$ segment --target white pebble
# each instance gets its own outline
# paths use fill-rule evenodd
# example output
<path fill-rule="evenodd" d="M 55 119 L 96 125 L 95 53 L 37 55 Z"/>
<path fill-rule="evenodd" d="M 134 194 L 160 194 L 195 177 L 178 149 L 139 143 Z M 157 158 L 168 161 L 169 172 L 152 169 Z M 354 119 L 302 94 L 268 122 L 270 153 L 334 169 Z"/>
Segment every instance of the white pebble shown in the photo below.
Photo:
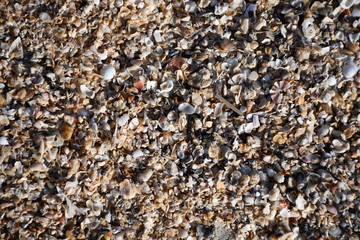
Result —
<path fill-rule="evenodd" d="M 357 73 L 359 69 L 359 68 L 354 62 L 350 61 L 348 63 L 344 65 L 343 70 L 343 74 L 345 77 L 346 78 L 353 78 Z"/>
<path fill-rule="evenodd" d="M 115 76 L 116 72 L 114 67 L 109 65 L 105 65 L 101 70 L 102 71 L 100 73 L 102 77 L 106 80 L 110 80 Z"/>
<path fill-rule="evenodd" d="M 278 183 L 283 183 L 285 179 L 283 174 L 275 174 L 274 176 L 274 180 Z"/>
<path fill-rule="evenodd" d="M 51 18 L 49 14 L 44 12 L 42 12 L 39 14 L 39 18 L 43 21 L 47 22 L 51 22 L 52 19 Z"/>

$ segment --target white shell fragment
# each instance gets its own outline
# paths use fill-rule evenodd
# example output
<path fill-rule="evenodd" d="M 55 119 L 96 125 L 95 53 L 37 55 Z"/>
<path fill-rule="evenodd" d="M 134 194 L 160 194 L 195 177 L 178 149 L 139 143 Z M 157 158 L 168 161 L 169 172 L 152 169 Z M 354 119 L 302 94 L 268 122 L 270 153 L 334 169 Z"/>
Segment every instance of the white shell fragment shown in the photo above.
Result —
<path fill-rule="evenodd" d="M 302 197 L 304 196 L 299 195 L 296 200 L 296 207 L 300 210 L 304 210 L 306 204 L 306 200 Z"/>
<path fill-rule="evenodd" d="M 87 86 L 82 84 L 81 86 L 80 84 L 80 89 L 82 93 L 86 95 L 87 97 L 92 98 L 93 98 L 95 94 L 94 91 L 90 90 Z"/>
<path fill-rule="evenodd" d="M 143 182 L 147 182 L 151 177 L 153 174 L 153 170 L 149 169 L 147 169 L 139 175 L 139 177 Z"/>
<path fill-rule="evenodd" d="M 174 85 L 173 81 L 169 79 L 169 80 L 166 81 L 160 84 L 160 86 L 161 92 L 166 93 L 172 91 L 172 90 L 174 86 Z"/>
<path fill-rule="evenodd" d="M 161 33 L 162 35 L 162 31 L 160 30 L 155 30 L 154 33 L 154 38 L 156 42 L 162 42 L 163 40 Z"/>
<path fill-rule="evenodd" d="M 343 70 L 342 71 L 345 78 L 353 78 L 357 73 L 359 69 L 359 67 L 352 61 L 347 62 L 343 67 Z"/>
<path fill-rule="evenodd" d="M 276 239 L 280 240 L 315 239 L 358 239 L 360 228 L 359 210 L 360 172 L 360 0 L 197 0 L 153 1 L 149 0 L 19 1 L 0 1 L 0 239 L 96 239 L 100 240 L 149 239 L 181 239 L 186 240 L 225 239 Z"/>
<path fill-rule="evenodd" d="M 181 103 L 178 108 L 179 108 L 180 111 L 183 112 L 188 115 L 194 114 L 196 110 L 195 107 L 194 107 L 188 103 Z"/>
<path fill-rule="evenodd" d="M 0 145 L 4 145 L 3 146 L 5 145 L 9 145 L 9 143 L 6 137 L 0 137 Z"/>
<path fill-rule="evenodd" d="M 316 30 L 314 24 L 314 19 L 312 18 L 308 18 L 304 20 L 302 24 L 302 31 L 305 37 L 310 40 L 311 39 L 316 35 Z"/>
<path fill-rule="evenodd" d="M 341 0 L 340 2 L 340 6 L 345 9 L 349 9 L 350 8 L 354 5 L 359 4 L 360 2 L 359 0 Z"/>
<path fill-rule="evenodd" d="M 145 155 L 139 148 L 138 150 L 134 151 L 133 156 L 132 154 L 133 158 L 135 158 L 136 159 L 141 157 Z"/>
<path fill-rule="evenodd" d="M 130 118 L 129 114 L 125 114 L 123 115 L 117 119 L 117 123 L 119 126 L 123 126 L 127 124 Z"/>
<path fill-rule="evenodd" d="M 116 72 L 115 68 L 112 66 L 108 65 L 104 65 L 103 68 L 102 68 L 100 73 L 102 77 L 106 80 L 110 80 L 115 76 Z"/>
<path fill-rule="evenodd" d="M 51 22 L 52 19 L 51 18 L 49 14 L 45 12 L 41 12 L 39 15 L 39 18 L 43 21 L 47 22 Z"/>
<path fill-rule="evenodd" d="M 136 189 L 135 189 L 127 178 L 120 183 L 120 192 L 121 196 L 125 199 L 130 199 L 134 198 L 137 192 Z"/>

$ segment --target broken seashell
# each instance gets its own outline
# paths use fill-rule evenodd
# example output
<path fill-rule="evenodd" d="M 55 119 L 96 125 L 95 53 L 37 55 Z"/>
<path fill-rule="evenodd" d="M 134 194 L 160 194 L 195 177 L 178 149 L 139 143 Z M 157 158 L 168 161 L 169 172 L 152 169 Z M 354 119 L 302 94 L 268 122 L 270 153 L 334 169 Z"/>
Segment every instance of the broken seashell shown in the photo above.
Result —
<path fill-rule="evenodd" d="M 194 114 L 196 110 L 197 109 L 188 103 L 181 103 L 178 108 L 181 112 L 183 112 L 188 115 Z"/>
<path fill-rule="evenodd" d="M 135 158 L 136 159 L 141 157 L 145 155 L 140 149 L 138 149 L 134 151 L 132 155 L 134 159 Z"/>
<path fill-rule="evenodd" d="M 20 37 L 19 37 L 15 39 L 10 46 L 7 53 L 7 57 L 12 58 L 16 57 L 17 58 L 23 58 L 23 49 L 22 42 Z"/>
<path fill-rule="evenodd" d="M 61 126 L 60 129 L 60 133 L 61 137 L 65 140 L 67 140 L 71 139 L 71 138 L 73 134 L 74 128 L 73 126 L 69 124 L 64 122 Z"/>
<path fill-rule="evenodd" d="M 137 192 L 135 188 L 132 185 L 128 179 L 124 179 L 119 185 L 120 189 L 120 193 L 124 199 L 130 199 L 134 198 Z"/>
<path fill-rule="evenodd" d="M 4 146 L 5 145 L 9 145 L 9 143 L 6 137 L 0 137 L 0 145 Z"/>
<path fill-rule="evenodd" d="M 172 80 L 170 79 L 160 84 L 161 93 L 162 92 L 164 93 L 171 92 L 174 86 L 174 84 Z"/>
<path fill-rule="evenodd" d="M 277 201 L 279 197 L 280 193 L 280 190 L 277 188 L 273 188 L 273 189 L 269 191 L 269 195 L 267 196 L 269 196 L 269 200 L 272 201 Z"/>
<path fill-rule="evenodd" d="M 343 74 L 345 77 L 346 78 L 353 78 L 357 73 L 359 69 L 359 67 L 352 61 L 348 61 L 347 64 L 345 64 L 342 70 Z"/>
<path fill-rule="evenodd" d="M 153 170 L 149 169 L 146 169 L 146 170 L 142 172 L 139 176 L 139 179 L 143 181 L 143 182 L 147 182 L 151 177 L 153 173 Z"/>
<path fill-rule="evenodd" d="M 176 55 L 171 59 L 170 64 L 174 67 L 178 69 L 181 69 L 182 65 L 186 63 L 184 59 L 182 58 L 180 54 Z"/>
<path fill-rule="evenodd" d="M 275 83 L 271 90 L 270 89 L 270 93 L 272 100 L 276 103 L 280 103 L 282 100 L 283 96 L 283 92 L 289 88 L 290 88 L 290 83 L 289 83 L 285 81 L 281 81 L 279 82 L 275 82 Z"/>
<path fill-rule="evenodd" d="M 302 24 L 302 31 L 305 37 L 309 40 L 311 40 L 316 34 L 316 30 L 314 24 L 314 19 L 312 18 L 308 18 L 304 20 Z"/>
<path fill-rule="evenodd" d="M 117 123 L 119 126 L 123 126 L 126 125 L 129 120 L 130 119 L 129 114 L 125 114 L 123 115 L 119 118 L 117 119 Z"/>
<path fill-rule="evenodd" d="M 335 152 L 339 153 L 343 153 L 347 151 L 348 150 L 350 146 L 349 147 L 349 143 L 344 143 L 337 139 L 336 139 L 332 141 L 332 143 L 334 147 Z"/>
<path fill-rule="evenodd" d="M 133 84 L 133 86 L 139 90 L 140 91 L 142 91 L 143 90 L 145 86 L 144 82 L 140 80 L 141 81 L 138 81 Z"/>
<path fill-rule="evenodd" d="M 340 5 L 342 8 L 347 9 L 351 8 L 352 6 L 360 3 L 360 1 L 358 0 L 341 0 Z"/>
<path fill-rule="evenodd" d="M 102 77 L 106 80 L 110 80 L 115 76 L 116 72 L 115 68 L 112 66 L 108 65 L 104 65 L 103 68 L 102 68 L 100 73 Z"/>
<path fill-rule="evenodd" d="M 154 38 L 156 42 L 162 42 L 163 40 L 161 33 L 162 35 L 162 31 L 160 30 L 155 30 L 153 34 Z"/>
<path fill-rule="evenodd" d="M 138 118 L 134 118 L 130 121 L 129 126 L 130 129 L 135 129 L 139 124 L 140 122 Z"/>
<path fill-rule="evenodd" d="M 82 93 L 86 95 L 88 97 L 92 99 L 93 98 L 95 94 L 94 91 L 93 91 L 88 88 L 87 87 L 87 86 L 82 84 L 81 86 L 80 84 L 80 89 Z"/>
<path fill-rule="evenodd" d="M 303 197 L 304 196 L 299 195 L 296 200 L 295 203 L 296 203 L 296 207 L 300 210 L 304 210 L 305 206 L 307 202 L 306 201 Z"/>

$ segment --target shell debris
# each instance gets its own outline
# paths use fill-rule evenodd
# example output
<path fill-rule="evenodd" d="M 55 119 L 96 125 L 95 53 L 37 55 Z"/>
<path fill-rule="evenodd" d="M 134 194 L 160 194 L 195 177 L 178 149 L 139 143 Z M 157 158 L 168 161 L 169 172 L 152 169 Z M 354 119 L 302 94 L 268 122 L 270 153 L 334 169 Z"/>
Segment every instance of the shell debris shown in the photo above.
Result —
<path fill-rule="evenodd" d="M 360 74 L 360 0 L 319 1 L 291 0 L 287 1 L 273 0 L 173 0 L 118 0 L 58 1 L 28 0 L 24 1 L 0 1 L 0 239 L 215 239 L 358 239 L 360 235 Z"/>

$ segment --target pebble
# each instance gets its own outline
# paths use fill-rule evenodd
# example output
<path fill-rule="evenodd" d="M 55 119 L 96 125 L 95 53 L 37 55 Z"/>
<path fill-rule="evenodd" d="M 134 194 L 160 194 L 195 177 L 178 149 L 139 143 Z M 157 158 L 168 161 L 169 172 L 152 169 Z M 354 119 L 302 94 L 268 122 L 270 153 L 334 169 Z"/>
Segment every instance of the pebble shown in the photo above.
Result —
<path fill-rule="evenodd" d="M 104 65 L 100 72 L 101 76 L 106 80 L 110 80 L 115 76 L 116 72 L 116 71 L 114 67 L 109 65 Z"/>

